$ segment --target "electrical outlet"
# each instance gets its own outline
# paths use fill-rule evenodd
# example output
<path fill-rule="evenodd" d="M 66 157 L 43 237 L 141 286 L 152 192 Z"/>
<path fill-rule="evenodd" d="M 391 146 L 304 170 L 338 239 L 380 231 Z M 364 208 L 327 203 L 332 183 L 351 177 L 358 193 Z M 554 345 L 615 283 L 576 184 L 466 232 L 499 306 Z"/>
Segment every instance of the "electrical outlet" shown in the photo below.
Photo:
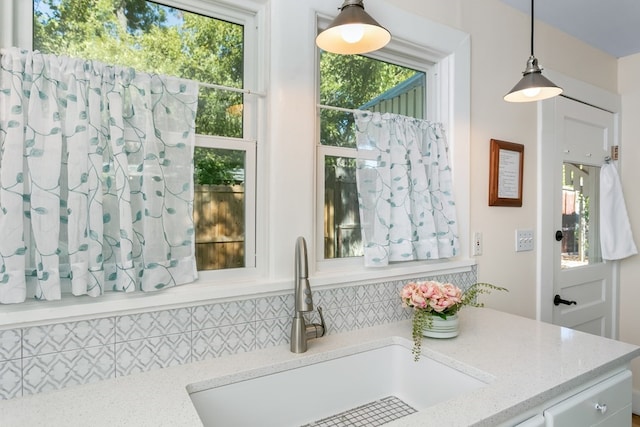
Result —
<path fill-rule="evenodd" d="M 532 251 L 534 248 L 534 241 L 533 230 L 516 230 L 515 237 L 515 248 L 516 252 L 527 251 Z"/>
<path fill-rule="evenodd" d="M 482 241 L 482 233 L 480 232 L 475 232 L 473 237 L 472 248 L 472 252 L 473 256 L 478 256 L 482 255 L 483 248 Z"/>

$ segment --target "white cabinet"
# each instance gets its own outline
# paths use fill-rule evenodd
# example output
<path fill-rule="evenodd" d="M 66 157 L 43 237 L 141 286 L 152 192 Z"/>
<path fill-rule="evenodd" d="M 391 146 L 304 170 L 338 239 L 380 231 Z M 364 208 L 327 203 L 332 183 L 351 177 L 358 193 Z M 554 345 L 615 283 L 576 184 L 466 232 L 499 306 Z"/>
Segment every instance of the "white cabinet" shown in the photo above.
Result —
<path fill-rule="evenodd" d="M 632 375 L 629 369 L 614 371 L 595 380 L 589 382 L 527 411 L 528 417 L 523 420 L 524 415 L 500 425 L 500 427 L 587 427 L 591 426 L 604 427 L 630 427 L 632 414 Z"/>
<path fill-rule="evenodd" d="M 630 370 L 625 370 L 606 379 L 544 410 L 545 427 L 584 427 L 588 426 L 611 427 L 629 426 L 631 421 L 632 376 Z"/>

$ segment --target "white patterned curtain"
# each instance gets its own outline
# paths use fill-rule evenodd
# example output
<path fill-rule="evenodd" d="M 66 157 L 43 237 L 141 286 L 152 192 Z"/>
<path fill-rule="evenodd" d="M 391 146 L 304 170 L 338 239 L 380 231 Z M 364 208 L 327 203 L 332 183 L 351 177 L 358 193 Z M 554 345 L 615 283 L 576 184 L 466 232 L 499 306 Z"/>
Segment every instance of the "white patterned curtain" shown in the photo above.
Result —
<path fill-rule="evenodd" d="M 384 266 L 396 261 L 429 260 L 454 257 L 459 253 L 459 246 L 454 198 L 452 191 L 452 178 L 448 158 L 448 147 L 442 126 L 436 123 L 395 114 L 359 111 L 355 113 L 357 152 L 357 182 L 365 266 Z"/>
<path fill-rule="evenodd" d="M 70 280 L 72 294 L 98 296 L 108 289 L 129 292 L 136 290 L 151 291 L 193 281 L 197 276 L 194 253 L 193 196 L 193 152 L 198 87 L 196 82 L 138 72 L 134 69 L 10 48 L 2 51 L 0 75 L 0 303 L 20 303 L 28 296 L 44 300 L 55 300 L 61 297 L 61 280 Z"/>

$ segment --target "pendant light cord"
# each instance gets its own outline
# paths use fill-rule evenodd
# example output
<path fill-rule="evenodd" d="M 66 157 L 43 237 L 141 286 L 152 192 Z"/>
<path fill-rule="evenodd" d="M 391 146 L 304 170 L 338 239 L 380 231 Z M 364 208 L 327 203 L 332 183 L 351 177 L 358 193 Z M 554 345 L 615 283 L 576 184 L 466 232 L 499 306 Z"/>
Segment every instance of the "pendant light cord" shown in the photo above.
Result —
<path fill-rule="evenodd" d="M 534 54 L 534 0 L 531 0 L 531 55 L 533 58 Z"/>

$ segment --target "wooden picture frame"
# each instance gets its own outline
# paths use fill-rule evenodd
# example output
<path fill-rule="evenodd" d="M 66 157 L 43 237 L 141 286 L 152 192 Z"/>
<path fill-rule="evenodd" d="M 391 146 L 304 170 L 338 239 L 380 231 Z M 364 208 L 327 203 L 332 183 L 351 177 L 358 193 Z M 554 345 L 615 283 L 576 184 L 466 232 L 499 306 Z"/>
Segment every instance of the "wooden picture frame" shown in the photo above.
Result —
<path fill-rule="evenodd" d="M 490 162 L 489 185 L 489 206 L 522 207 L 522 202 L 523 171 L 524 157 L 524 145 L 492 139 L 490 141 Z"/>

